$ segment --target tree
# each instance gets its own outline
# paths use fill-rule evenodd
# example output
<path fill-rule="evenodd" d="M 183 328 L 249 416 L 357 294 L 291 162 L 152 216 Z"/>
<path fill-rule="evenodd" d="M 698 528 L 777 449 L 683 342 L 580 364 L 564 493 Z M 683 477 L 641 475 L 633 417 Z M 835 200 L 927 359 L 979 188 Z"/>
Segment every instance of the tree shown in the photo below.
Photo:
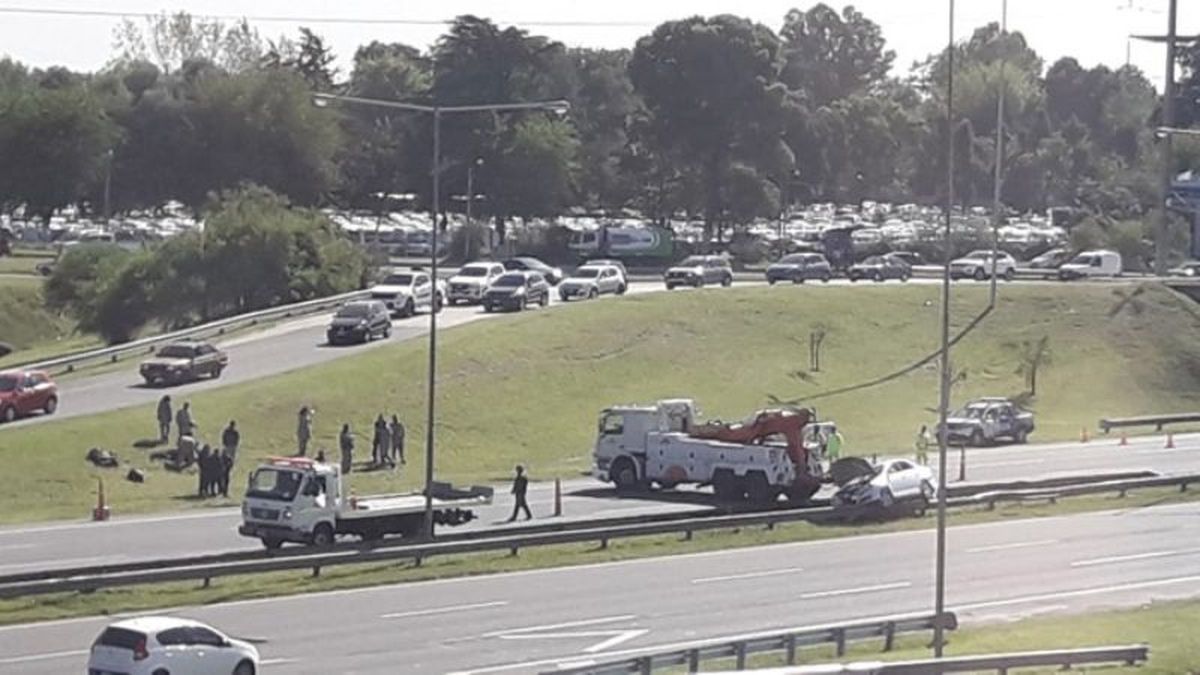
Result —
<path fill-rule="evenodd" d="M 117 246 L 105 244 L 82 244 L 68 249 L 57 263 L 51 276 L 47 279 L 44 289 L 47 306 L 57 311 L 69 312 L 78 320 L 81 326 L 91 329 L 99 324 L 98 316 L 101 300 L 132 254 Z"/>
<path fill-rule="evenodd" d="M 841 15 L 824 3 L 818 3 L 806 12 L 793 8 L 786 16 L 780 34 L 783 44 L 784 65 L 781 74 L 782 81 L 803 96 L 810 105 L 817 107 L 872 89 L 884 82 L 895 58 L 894 52 L 886 49 L 881 28 L 852 6 L 846 5 Z"/>
<path fill-rule="evenodd" d="M 328 91 L 332 89 L 336 70 L 332 64 L 337 60 L 330 48 L 326 46 L 322 38 L 306 27 L 300 28 L 301 38 L 298 45 L 294 46 L 287 42 L 287 46 L 273 45 L 263 60 L 269 67 L 290 69 L 298 73 L 314 91 Z"/>
<path fill-rule="evenodd" d="M 572 203 L 574 195 L 574 176 L 578 142 L 567 123 L 532 117 L 518 123 L 499 157 L 506 170 L 496 178 L 491 208 L 495 214 L 502 216 L 529 217 L 557 215 Z"/>
<path fill-rule="evenodd" d="M 1052 362 L 1052 355 L 1050 347 L 1050 339 L 1048 335 L 1044 335 L 1037 340 L 1023 340 L 1018 344 L 1009 344 L 1009 348 L 1017 350 L 1019 363 L 1015 373 L 1024 378 L 1029 396 L 1033 397 L 1037 396 L 1037 380 L 1039 372 L 1042 368 Z"/>
<path fill-rule="evenodd" d="M 115 52 L 114 63 L 119 64 L 143 61 L 153 63 L 164 72 L 169 73 L 181 70 L 188 61 L 206 61 L 233 73 L 257 68 L 264 55 L 263 41 L 255 30 L 244 20 L 230 26 L 219 20 L 197 18 L 186 12 L 147 17 L 141 26 L 127 18 L 115 29 L 113 47 Z"/>
<path fill-rule="evenodd" d="M 571 119 L 579 139 L 579 202 L 585 207 L 613 213 L 627 205 L 637 185 L 621 171 L 621 163 L 630 142 L 627 125 L 640 106 L 629 77 L 628 68 L 630 52 L 626 50 L 575 49 L 567 53 L 575 69 L 575 82 L 570 99 L 572 103 Z"/>

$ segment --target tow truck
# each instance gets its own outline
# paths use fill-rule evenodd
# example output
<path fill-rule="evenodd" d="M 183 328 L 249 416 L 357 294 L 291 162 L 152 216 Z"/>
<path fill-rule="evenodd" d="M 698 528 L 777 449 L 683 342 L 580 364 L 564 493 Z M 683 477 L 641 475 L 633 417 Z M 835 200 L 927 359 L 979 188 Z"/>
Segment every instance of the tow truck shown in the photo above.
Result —
<path fill-rule="evenodd" d="M 648 406 L 620 406 L 602 410 L 594 453 L 594 475 L 600 480 L 613 483 L 619 490 L 628 491 L 656 486 L 666 490 L 685 483 L 711 486 L 719 499 L 772 503 L 782 494 L 797 503 L 804 503 L 820 489 L 824 473 L 819 450 L 804 443 L 804 429 L 816 415 L 809 409 L 769 409 L 758 411 L 742 422 L 728 423 L 717 420 L 700 424 L 695 403 L 689 399 L 667 399 Z"/>
<path fill-rule="evenodd" d="M 424 520 L 425 496 L 422 492 L 357 497 L 351 490 L 348 495 L 338 466 L 302 457 L 269 457 L 252 473 L 242 507 L 242 523 L 237 530 L 241 535 L 260 539 L 267 549 L 279 549 L 285 541 L 329 548 L 338 535 L 353 535 L 367 541 L 377 540 L 391 533 L 413 538 L 421 533 Z M 472 509 L 491 504 L 494 488 L 484 486 L 457 489 L 446 483 L 434 482 L 431 487 L 434 524 L 451 526 L 468 523 L 477 516 Z"/>

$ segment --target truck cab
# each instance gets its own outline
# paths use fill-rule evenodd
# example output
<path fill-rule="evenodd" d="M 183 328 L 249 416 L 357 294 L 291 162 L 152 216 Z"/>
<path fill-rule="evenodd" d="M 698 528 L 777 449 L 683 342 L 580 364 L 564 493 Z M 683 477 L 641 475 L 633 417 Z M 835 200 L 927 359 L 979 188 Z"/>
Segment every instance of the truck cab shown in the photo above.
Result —
<path fill-rule="evenodd" d="M 595 475 L 599 480 L 624 485 L 636 483 L 644 474 L 644 466 L 647 454 L 648 433 L 687 433 L 694 424 L 696 413 L 694 402 L 686 399 L 662 400 L 654 406 L 618 406 L 603 410 L 600 415 L 597 441 L 594 449 Z"/>
<path fill-rule="evenodd" d="M 252 473 L 242 507 L 243 524 L 239 531 L 246 536 L 258 536 L 267 548 L 273 549 L 288 541 L 328 545 L 336 532 L 338 515 L 342 505 L 342 487 L 339 467 L 304 458 L 272 458 Z"/>

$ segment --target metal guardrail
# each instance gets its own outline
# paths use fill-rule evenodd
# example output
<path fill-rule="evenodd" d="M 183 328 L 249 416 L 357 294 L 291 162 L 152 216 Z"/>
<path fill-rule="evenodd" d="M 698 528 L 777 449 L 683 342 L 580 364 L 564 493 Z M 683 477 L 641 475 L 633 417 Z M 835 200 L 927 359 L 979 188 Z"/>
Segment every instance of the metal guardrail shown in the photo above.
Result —
<path fill-rule="evenodd" d="M 368 291 L 360 290 L 343 294 L 283 305 L 254 312 L 239 315 L 168 333 L 148 337 L 126 343 L 99 349 L 82 351 L 38 362 L 14 365 L 14 368 L 45 370 L 64 368 L 66 372 L 72 372 L 77 365 L 106 359 L 110 362 L 117 362 L 122 355 L 150 353 L 155 345 L 178 340 L 223 334 L 234 327 L 252 326 L 264 321 L 302 315 L 337 306 L 345 302 L 367 297 Z"/>
<path fill-rule="evenodd" d="M 686 666 L 689 672 L 698 672 L 701 661 L 734 658 L 738 670 L 745 669 L 747 657 L 754 654 L 784 652 L 788 665 L 795 664 L 797 649 L 833 643 L 838 657 L 845 655 L 847 642 L 879 637 L 884 639 L 883 651 L 891 651 L 897 634 L 933 630 L 938 621 L 937 614 L 917 615 L 904 615 L 844 624 L 833 624 L 800 630 L 737 639 L 728 641 L 703 643 L 692 647 L 597 664 L 590 664 L 547 671 L 542 674 L 591 675 L 623 675 L 631 673 L 649 674 L 656 668 Z M 942 616 L 942 625 L 949 630 L 957 629 L 957 618 L 953 612 L 945 612 Z"/>
<path fill-rule="evenodd" d="M 1143 426 L 1155 426 L 1156 431 L 1162 431 L 1164 426 L 1172 424 L 1195 423 L 1200 422 L 1200 413 L 1177 413 L 1173 414 L 1150 415 L 1126 417 L 1103 418 L 1099 420 L 1099 427 L 1105 433 L 1109 433 L 1110 429 Z"/>
<path fill-rule="evenodd" d="M 804 521 L 819 523 L 841 522 L 854 513 L 827 507 L 776 510 L 609 525 L 587 522 L 560 531 L 488 532 L 475 536 L 415 543 L 398 540 L 395 546 L 344 548 L 246 559 L 237 554 L 215 561 L 192 560 L 154 561 L 60 571 L 53 570 L 0 577 L 0 599 L 72 591 L 92 591 L 103 588 L 201 579 L 206 584 L 219 577 L 310 569 L 318 577 L 323 568 L 343 565 L 412 560 L 419 566 L 426 558 L 507 550 L 515 556 L 521 548 L 595 542 L 604 550 L 611 540 L 680 533 L 689 541 L 696 532 L 759 526 L 773 529 L 776 525 Z M 1126 493 L 1131 490 L 1178 485 L 1182 489 L 1200 481 L 1200 473 L 1084 484 L 1027 490 L 998 490 L 948 499 L 951 507 L 986 506 L 993 509 L 997 502 L 1047 498 L 1054 501 L 1061 497 L 1110 492 Z"/>
<path fill-rule="evenodd" d="M 775 675 L 940 675 L 946 673 L 971 673 L 995 671 L 1003 675 L 1011 669 L 1057 667 L 1067 670 L 1075 666 L 1117 664 L 1131 667 L 1148 661 L 1150 648 L 1147 644 L 1008 653 L 891 662 L 862 662 L 846 664 L 827 664 L 770 670 L 765 672 Z"/>

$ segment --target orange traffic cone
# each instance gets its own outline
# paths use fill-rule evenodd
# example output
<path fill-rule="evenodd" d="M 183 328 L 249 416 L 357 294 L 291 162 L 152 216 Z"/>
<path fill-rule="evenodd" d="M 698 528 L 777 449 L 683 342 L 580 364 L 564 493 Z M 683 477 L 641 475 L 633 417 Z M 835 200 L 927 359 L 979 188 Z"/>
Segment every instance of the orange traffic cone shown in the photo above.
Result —
<path fill-rule="evenodd" d="M 1168 432 L 1165 447 L 1167 449 L 1174 449 L 1175 447 L 1173 437 L 1173 433 Z"/>
<path fill-rule="evenodd" d="M 1081 427 L 1080 440 L 1081 443 L 1088 443 L 1090 439 L 1089 440 L 1089 435 L 1086 427 Z"/>
<path fill-rule="evenodd" d="M 98 478 L 98 495 L 97 504 L 93 511 L 93 520 L 99 522 L 108 520 L 110 516 L 110 510 L 106 503 L 104 488 L 102 478 Z"/>
<path fill-rule="evenodd" d="M 1128 446 L 1128 440 L 1126 432 L 1122 431 L 1120 437 L 1119 446 Z"/>

